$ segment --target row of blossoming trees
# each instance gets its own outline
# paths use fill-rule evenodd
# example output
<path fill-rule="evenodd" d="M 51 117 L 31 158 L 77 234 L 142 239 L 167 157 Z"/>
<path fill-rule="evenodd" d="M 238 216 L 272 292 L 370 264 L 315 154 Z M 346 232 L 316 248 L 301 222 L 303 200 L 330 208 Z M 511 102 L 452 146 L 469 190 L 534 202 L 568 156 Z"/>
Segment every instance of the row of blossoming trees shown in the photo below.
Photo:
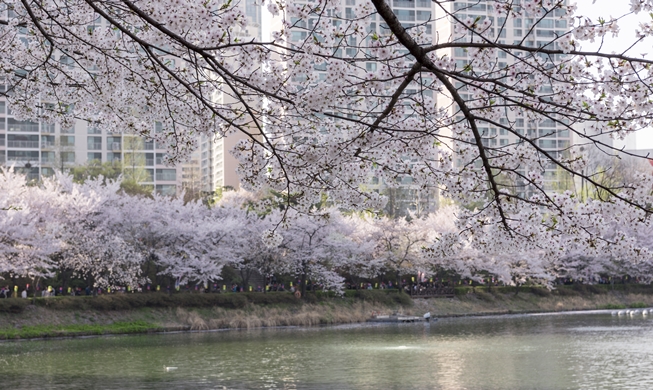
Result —
<path fill-rule="evenodd" d="M 393 220 L 368 213 L 344 213 L 333 207 L 317 210 L 311 215 L 297 213 L 291 208 L 279 209 L 249 193 L 228 192 L 213 206 L 166 197 L 139 197 L 124 195 L 117 181 L 89 180 L 82 184 L 75 183 L 70 176 L 60 175 L 37 186 L 27 186 L 24 177 L 11 171 L 0 171 L 0 273 L 17 277 L 40 278 L 63 272 L 82 278 L 97 287 L 134 286 L 146 282 L 145 265 L 154 266 L 157 274 L 179 279 L 181 283 L 219 281 L 224 266 L 258 271 L 264 275 L 289 275 L 302 281 L 302 287 L 308 279 L 328 289 L 341 289 L 346 277 L 372 278 L 384 275 L 395 281 L 418 272 L 428 275 L 445 270 L 467 278 L 479 280 L 489 275 L 506 284 L 549 283 L 560 276 L 595 280 L 600 275 L 629 275 L 647 279 L 651 272 L 651 257 L 647 248 L 650 235 L 641 223 L 630 220 L 586 233 L 598 238 L 592 246 L 574 244 L 575 236 L 570 240 L 561 235 L 558 242 L 502 248 L 500 233 L 495 236 L 497 242 L 483 250 L 484 244 L 474 241 L 481 238 L 460 233 L 462 224 L 481 223 L 467 218 L 474 213 L 451 205 L 423 218 Z M 588 208 L 587 216 L 601 225 L 602 215 L 591 214 L 592 200 L 573 206 Z M 530 218 L 543 218 L 534 207 Z M 562 219 L 557 223 L 568 224 L 574 222 Z"/>

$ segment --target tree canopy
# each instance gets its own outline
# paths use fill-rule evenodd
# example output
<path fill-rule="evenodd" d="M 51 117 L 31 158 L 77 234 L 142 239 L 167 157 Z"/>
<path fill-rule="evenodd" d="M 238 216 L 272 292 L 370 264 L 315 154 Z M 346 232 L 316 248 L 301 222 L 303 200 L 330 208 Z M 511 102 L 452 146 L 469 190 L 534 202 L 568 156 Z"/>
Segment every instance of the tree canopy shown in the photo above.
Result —
<path fill-rule="evenodd" d="M 650 227 L 653 176 L 641 173 L 628 182 L 603 180 L 584 169 L 588 158 L 568 145 L 555 152 L 540 145 L 540 135 L 530 135 L 520 123 L 539 124 L 547 122 L 574 135 L 579 143 L 612 156 L 619 152 L 603 139 L 649 128 L 653 114 L 651 61 L 627 45 L 621 53 L 583 50 L 584 43 L 618 33 L 619 18 L 589 20 L 576 15 L 574 6 L 563 0 L 505 0 L 471 1 L 464 7 L 454 7 L 452 1 L 434 0 L 430 19 L 411 26 L 403 25 L 387 0 L 360 0 L 347 11 L 342 1 L 324 0 L 307 3 L 265 0 L 261 4 L 276 18 L 269 38 L 256 38 L 241 2 L 157 0 L 6 0 L 0 30 L 1 67 L 6 77 L 6 96 L 16 117 L 68 123 L 81 118 L 109 130 L 126 131 L 154 139 L 169 148 L 172 162 L 182 161 L 197 147 L 199 134 L 215 137 L 237 132 L 246 136 L 235 149 L 244 186 L 252 190 L 268 187 L 293 196 L 292 208 L 306 212 L 327 193 L 331 201 L 350 209 L 381 208 L 384 197 L 361 186 L 374 176 L 392 188 L 408 176 L 416 186 L 435 188 L 458 204 L 478 204 L 473 210 L 461 209 L 457 216 L 458 240 L 494 251 L 539 248 L 555 258 L 572 246 L 590 252 L 618 247 L 626 231 L 613 232 L 612 225 Z M 545 187 L 543 173 L 551 167 L 581 180 L 598 194 L 594 200 L 577 196 L 573 191 L 555 192 Z M 649 13 L 653 11 L 652 0 L 631 0 L 629 12 L 642 15 L 642 24 L 632 39 L 633 45 L 653 35 Z M 487 145 L 482 128 L 488 125 L 512 136 L 506 145 Z M 517 20 L 530 20 L 522 38 L 507 43 L 502 34 Z M 536 27 L 548 19 L 565 29 L 541 37 Z M 459 65 L 449 54 L 456 48 L 467 53 L 467 62 Z M 488 16 L 471 17 L 468 11 L 476 5 L 486 6 Z M 432 25 L 452 27 L 429 35 Z"/>

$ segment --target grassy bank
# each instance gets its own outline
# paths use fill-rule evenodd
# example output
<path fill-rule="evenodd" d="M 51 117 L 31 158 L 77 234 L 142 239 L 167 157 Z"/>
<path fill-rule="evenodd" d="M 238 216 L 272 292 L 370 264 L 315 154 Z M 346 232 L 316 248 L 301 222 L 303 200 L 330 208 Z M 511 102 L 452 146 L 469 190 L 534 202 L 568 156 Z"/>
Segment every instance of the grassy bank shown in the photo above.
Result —
<path fill-rule="evenodd" d="M 364 322 L 375 313 L 388 313 L 399 311 L 405 314 L 420 315 L 428 311 L 437 317 L 513 313 L 546 312 L 599 309 L 615 309 L 631 307 L 653 307 L 653 288 L 645 286 L 612 289 L 602 286 L 564 286 L 553 292 L 537 288 L 458 288 L 454 298 L 426 299 L 413 300 L 405 294 L 385 291 L 348 291 L 344 298 L 325 294 L 310 295 L 304 300 L 298 300 L 289 293 L 199 294 L 130 294 L 93 297 L 65 297 L 26 299 L 0 299 L 0 339 L 7 339 L 137 333 L 177 330 L 197 330 L 286 326 L 308 326 Z"/>
<path fill-rule="evenodd" d="M 81 336 L 117 334 L 131 334 L 161 331 L 164 329 L 154 324 L 143 321 L 119 322 L 104 324 L 89 324 L 41 325 L 32 325 L 10 328 L 0 328 L 0 339 L 4 340 L 13 339 L 47 338 L 58 337 Z"/>

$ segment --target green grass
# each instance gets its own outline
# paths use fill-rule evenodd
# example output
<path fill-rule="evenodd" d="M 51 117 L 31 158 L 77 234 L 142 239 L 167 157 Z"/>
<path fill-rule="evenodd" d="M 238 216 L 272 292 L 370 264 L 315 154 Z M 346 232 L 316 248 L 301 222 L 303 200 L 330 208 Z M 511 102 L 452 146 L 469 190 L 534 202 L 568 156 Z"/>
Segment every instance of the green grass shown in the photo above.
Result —
<path fill-rule="evenodd" d="M 116 334 L 125 334 L 144 333 L 163 330 L 159 326 L 143 321 L 135 321 L 133 322 L 117 322 L 112 324 L 96 325 L 73 324 L 65 325 L 46 325 L 26 326 L 18 328 L 0 328 L 0 339 L 4 340 L 11 339 L 45 338 L 50 337 L 63 337 L 93 335 Z"/>

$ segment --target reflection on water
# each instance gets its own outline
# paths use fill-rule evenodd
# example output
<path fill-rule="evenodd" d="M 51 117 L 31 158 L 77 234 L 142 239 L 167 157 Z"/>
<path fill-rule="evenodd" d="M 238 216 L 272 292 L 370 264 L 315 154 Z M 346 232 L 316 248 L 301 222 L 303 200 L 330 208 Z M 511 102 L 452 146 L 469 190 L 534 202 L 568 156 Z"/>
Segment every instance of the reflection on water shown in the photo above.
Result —
<path fill-rule="evenodd" d="M 304 328 L 140 336 L 121 336 L 98 338 L 0 343 L 0 381 L 2 389 L 87 389 L 91 388 L 112 389 L 405 389 L 632 389 L 653 388 L 653 320 L 644 317 L 634 318 L 614 317 L 606 314 L 551 316 L 523 316 L 446 319 L 431 324 L 342 326 L 326 328 Z"/>

